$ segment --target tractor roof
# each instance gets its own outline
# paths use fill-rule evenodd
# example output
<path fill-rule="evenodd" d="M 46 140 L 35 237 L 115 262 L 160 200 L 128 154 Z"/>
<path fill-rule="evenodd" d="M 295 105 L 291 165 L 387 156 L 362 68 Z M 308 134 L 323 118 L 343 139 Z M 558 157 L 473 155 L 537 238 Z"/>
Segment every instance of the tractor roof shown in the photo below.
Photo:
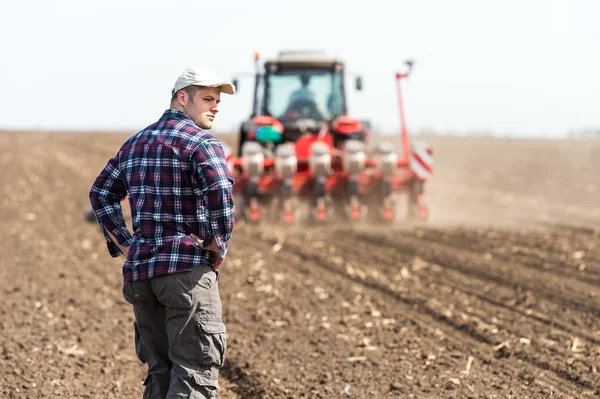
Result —
<path fill-rule="evenodd" d="M 266 61 L 265 65 L 268 69 L 269 66 L 274 64 L 283 69 L 290 68 L 323 67 L 328 68 L 338 65 L 343 68 L 343 62 L 329 56 L 324 52 L 320 51 L 282 51 L 277 58 L 268 60 Z"/>

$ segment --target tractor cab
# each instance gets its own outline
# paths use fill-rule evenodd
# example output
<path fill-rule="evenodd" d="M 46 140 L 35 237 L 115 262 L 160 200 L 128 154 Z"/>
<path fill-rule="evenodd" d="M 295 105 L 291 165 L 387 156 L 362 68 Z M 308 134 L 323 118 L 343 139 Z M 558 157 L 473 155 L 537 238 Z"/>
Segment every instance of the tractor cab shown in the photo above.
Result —
<path fill-rule="evenodd" d="M 364 138 L 367 125 L 347 116 L 347 106 L 344 82 L 344 63 L 319 52 L 281 52 L 277 58 L 265 61 L 262 72 L 258 64 L 259 56 L 255 55 L 256 66 L 253 108 L 249 119 L 241 125 L 238 154 L 242 153 L 242 148 L 247 141 L 257 141 L 271 153 L 278 145 L 291 142 L 296 143 L 299 138 L 307 134 L 316 134 L 327 131 L 332 133 L 335 147 L 340 147 L 343 140 L 350 137 L 358 139 Z M 362 90 L 361 77 L 356 77 L 355 85 L 357 90 Z M 238 87 L 238 81 L 234 78 L 234 84 Z"/>

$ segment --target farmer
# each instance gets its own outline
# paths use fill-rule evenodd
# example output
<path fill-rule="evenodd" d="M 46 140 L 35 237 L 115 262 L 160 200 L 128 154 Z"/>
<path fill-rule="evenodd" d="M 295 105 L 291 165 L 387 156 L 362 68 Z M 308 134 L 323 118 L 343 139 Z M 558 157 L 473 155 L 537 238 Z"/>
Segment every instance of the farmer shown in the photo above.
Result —
<path fill-rule="evenodd" d="M 221 93 L 234 94 L 235 86 L 220 79 L 207 69 L 187 69 L 177 79 L 173 88 L 170 108 L 165 111 L 159 120 L 128 139 L 100 173 L 93 184 L 89 194 L 91 204 L 112 257 L 126 256 L 122 271 L 124 281 L 123 292 L 125 299 L 133 305 L 136 353 L 141 361 L 148 364 L 144 398 L 168 398 L 181 397 L 214 398 L 218 389 L 218 371 L 223 364 L 226 348 L 226 329 L 222 319 L 221 301 L 218 288 L 219 268 L 227 253 L 234 222 L 234 207 L 232 195 L 233 177 L 226 164 L 223 147 L 215 137 L 206 131 L 211 128 L 219 107 Z M 120 203 L 128 195 L 134 233 L 128 232 Z"/>
<path fill-rule="evenodd" d="M 289 116 L 295 115 L 296 117 L 300 116 L 314 118 L 320 121 L 325 119 L 324 114 L 317 101 L 314 91 L 309 86 L 311 76 L 303 73 L 300 77 L 301 87 L 291 93 L 286 111 L 285 111 L 284 115 Z"/>
<path fill-rule="evenodd" d="M 315 102 L 315 95 L 313 91 L 308 87 L 310 82 L 310 75 L 302 74 L 300 77 L 301 83 L 301 87 L 294 91 L 290 96 L 289 102 L 290 106 L 296 102 L 301 101 Z"/>

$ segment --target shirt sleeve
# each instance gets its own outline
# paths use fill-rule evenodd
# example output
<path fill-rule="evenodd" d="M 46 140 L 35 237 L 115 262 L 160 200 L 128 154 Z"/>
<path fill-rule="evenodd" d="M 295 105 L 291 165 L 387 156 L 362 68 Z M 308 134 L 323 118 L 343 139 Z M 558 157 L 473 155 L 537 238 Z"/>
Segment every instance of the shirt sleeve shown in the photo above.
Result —
<path fill-rule="evenodd" d="M 92 186 L 89 195 L 90 202 L 99 224 L 101 230 L 106 239 L 109 252 L 113 258 L 123 255 L 121 251 L 112 241 L 107 232 L 112 233 L 120 245 L 127 247 L 132 244 L 133 238 L 126 225 L 122 212 L 121 201 L 125 199 L 127 195 L 126 187 L 118 167 L 118 154 L 109 160 L 104 168 L 97 177 Z"/>
<path fill-rule="evenodd" d="M 223 147 L 215 137 L 204 141 L 193 153 L 191 158 L 196 177 L 201 186 L 201 190 L 204 195 L 209 219 L 210 232 L 220 249 L 220 254 L 223 259 L 227 252 L 234 225 L 234 204 L 232 191 L 234 183 L 234 178 L 227 165 Z M 210 240 L 210 236 L 203 239 Z"/>

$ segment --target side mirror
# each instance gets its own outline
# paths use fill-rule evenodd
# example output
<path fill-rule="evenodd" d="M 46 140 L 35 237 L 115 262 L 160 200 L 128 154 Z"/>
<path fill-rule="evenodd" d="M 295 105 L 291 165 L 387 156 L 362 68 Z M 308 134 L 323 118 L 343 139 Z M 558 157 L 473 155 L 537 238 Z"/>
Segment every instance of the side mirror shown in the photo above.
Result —
<path fill-rule="evenodd" d="M 232 83 L 235 88 L 236 92 L 238 91 L 239 83 L 238 79 L 236 78 L 234 78 L 232 82 Z"/>
<path fill-rule="evenodd" d="M 359 76 L 357 76 L 355 82 L 355 87 L 357 91 L 361 91 L 362 89 L 362 78 Z"/>

